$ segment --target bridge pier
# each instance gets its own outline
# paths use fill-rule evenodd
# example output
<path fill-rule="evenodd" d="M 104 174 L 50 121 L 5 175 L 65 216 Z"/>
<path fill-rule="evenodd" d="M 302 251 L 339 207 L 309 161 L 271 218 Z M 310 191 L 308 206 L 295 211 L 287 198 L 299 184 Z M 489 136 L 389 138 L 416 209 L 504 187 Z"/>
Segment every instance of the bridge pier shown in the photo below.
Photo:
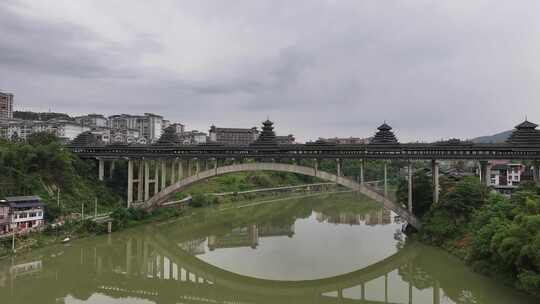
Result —
<path fill-rule="evenodd" d="M 485 184 L 483 185 L 490 186 L 490 175 L 491 167 L 488 162 L 489 161 L 480 161 L 480 182 Z"/>
<path fill-rule="evenodd" d="M 408 167 L 408 203 L 407 205 L 409 213 L 413 214 L 413 167 L 411 162 L 409 160 Z"/>
<path fill-rule="evenodd" d="M 150 171 L 150 165 L 148 160 L 143 160 L 144 166 L 144 201 L 146 201 L 149 199 L 150 195 Z"/>
<path fill-rule="evenodd" d="M 144 160 L 139 160 L 138 163 L 138 170 L 137 183 L 138 187 L 137 192 L 137 201 L 139 202 L 143 200 L 143 192 L 144 172 Z"/>
<path fill-rule="evenodd" d="M 98 158 L 98 172 L 99 180 L 102 181 L 104 180 L 104 170 L 105 163 L 104 159 L 100 158 Z"/>
<path fill-rule="evenodd" d="M 180 181 L 184 178 L 183 167 L 183 163 L 182 159 L 179 159 L 178 162 L 178 166 L 177 168 L 178 172 L 177 176 L 178 174 L 178 181 Z"/>
<path fill-rule="evenodd" d="M 388 274 L 385 274 L 384 279 L 384 303 L 388 303 Z"/>
<path fill-rule="evenodd" d="M 336 161 L 337 171 L 337 176 L 340 177 L 342 176 L 342 160 L 338 158 Z"/>
<path fill-rule="evenodd" d="M 131 205 L 133 201 L 133 182 L 134 184 L 133 177 L 133 161 L 132 159 L 128 159 L 128 174 L 127 199 L 127 207 L 129 208 Z"/>
<path fill-rule="evenodd" d="M 388 195 L 388 183 L 387 179 L 388 171 L 388 164 L 387 160 L 384 160 L 384 194 L 386 198 Z"/>
<path fill-rule="evenodd" d="M 365 178 L 364 177 L 364 168 L 365 164 L 364 159 L 361 159 L 360 168 L 360 184 L 362 188 L 364 185 Z"/>
<path fill-rule="evenodd" d="M 433 304 L 440 304 L 440 288 L 438 280 L 437 282 L 436 280 L 433 289 Z"/>
<path fill-rule="evenodd" d="M 109 178 L 111 178 L 112 180 L 114 172 L 115 168 L 116 162 L 117 161 L 113 160 L 110 162 L 109 171 Z"/>
<path fill-rule="evenodd" d="M 158 193 L 159 191 L 159 162 L 158 160 L 154 160 L 153 162 L 154 168 L 154 178 L 153 182 L 154 186 L 154 195 Z"/>
<path fill-rule="evenodd" d="M 439 195 L 440 191 L 439 182 L 439 165 L 437 161 L 436 160 L 432 160 L 432 176 L 433 182 L 432 180 L 433 190 L 433 204 L 437 204 L 439 201 Z"/>
<path fill-rule="evenodd" d="M 173 160 L 172 160 L 170 165 L 171 165 L 170 182 L 171 185 L 175 183 L 176 181 L 176 172 L 175 168 L 177 163 L 177 160 L 175 159 Z"/>
<path fill-rule="evenodd" d="M 164 159 L 160 160 L 161 166 L 161 188 L 162 190 L 166 188 L 166 168 L 167 168 L 166 164 L 166 160 L 162 160 Z"/>
<path fill-rule="evenodd" d="M 540 181 L 540 161 L 533 161 L 533 181 L 538 184 Z"/>

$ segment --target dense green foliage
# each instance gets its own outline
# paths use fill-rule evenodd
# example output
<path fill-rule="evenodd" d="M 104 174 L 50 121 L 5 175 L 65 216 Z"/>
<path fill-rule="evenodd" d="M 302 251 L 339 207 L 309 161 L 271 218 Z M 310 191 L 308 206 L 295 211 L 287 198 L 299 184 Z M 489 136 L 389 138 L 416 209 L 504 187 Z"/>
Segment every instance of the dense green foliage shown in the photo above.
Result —
<path fill-rule="evenodd" d="M 421 233 L 422 239 L 429 242 L 443 247 L 460 256 L 470 263 L 476 271 L 500 277 L 510 282 L 514 282 L 516 286 L 540 297 L 540 187 L 526 183 L 510 198 L 494 193 L 488 193 L 488 189 L 475 178 L 469 178 L 455 183 L 444 189 L 442 195 L 440 203 L 430 209 L 423 218 L 423 229 Z"/>
<path fill-rule="evenodd" d="M 432 204 L 433 200 L 432 181 L 431 177 L 427 176 L 426 171 L 420 170 L 415 172 L 413 176 L 413 183 L 412 196 L 414 199 L 413 209 L 413 213 L 418 216 L 423 216 L 430 208 Z M 408 180 L 402 179 L 398 184 L 396 195 L 397 201 L 404 207 L 406 207 L 408 202 Z"/>
<path fill-rule="evenodd" d="M 210 179 L 201 181 L 191 186 L 182 193 L 178 194 L 177 199 L 183 198 L 188 193 L 194 196 L 197 194 L 218 193 L 227 192 L 238 192 L 251 190 L 261 188 L 266 188 L 297 185 L 317 182 L 317 180 L 311 177 L 297 174 L 282 172 L 275 172 L 259 171 L 257 172 L 245 172 L 233 173 L 215 177 Z"/>
<path fill-rule="evenodd" d="M 55 119 L 72 120 L 72 119 L 69 115 L 62 113 L 46 112 L 36 113 L 38 112 L 22 111 L 14 111 L 12 116 L 16 119 L 29 120 L 34 120 L 47 121 L 51 119 Z"/>
<path fill-rule="evenodd" d="M 94 210 L 94 200 L 98 200 L 100 212 L 115 208 L 121 204 L 121 197 L 115 194 L 101 182 L 97 180 L 97 171 L 95 162 L 82 160 L 75 156 L 64 148 L 55 137 L 47 133 L 38 133 L 29 137 L 26 143 L 0 142 L 0 197 L 26 195 L 40 195 L 49 208 L 49 216 L 72 212 L 81 210 L 81 205 L 85 203 L 87 210 Z M 57 197 L 60 193 L 60 206 L 57 206 Z"/>

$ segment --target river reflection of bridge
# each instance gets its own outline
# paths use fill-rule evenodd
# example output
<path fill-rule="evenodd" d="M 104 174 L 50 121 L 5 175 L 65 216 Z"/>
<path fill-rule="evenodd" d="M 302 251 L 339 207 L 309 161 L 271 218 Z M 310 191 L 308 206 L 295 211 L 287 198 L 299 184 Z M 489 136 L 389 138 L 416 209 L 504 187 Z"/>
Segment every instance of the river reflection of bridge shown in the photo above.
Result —
<path fill-rule="evenodd" d="M 94 293 L 100 293 L 115 298 L 132 297 L 154 301 L 158 303 L 349 303 L 412 303 L 413 286 L 411 281 L 407 299 L 395 302 L 389 301 L 389 276 L 398 276 L 402 268 L 410 268 L 410 261 L 419 252 L 405 248 L 400 253 L 370 267 L 348 274 L 320 280 L 310 281 L 284 282 L 265 280 L 247 277 L 226 271 L 205 263 L 184 250 L 186 242 L 175 244 L 158 236 L 154 238 L 140 237 L 130 237 L 110 239 L 92 247 L 67 248 L 60 253 L 45 257 L 41 260 L 15 264 L 3 273 L 9 277 L 1 281 L 10 286 L 14 302 L 8 303 L 25 303 L 38 295 L 47 302 L 55 298 L 71 295 L 83 300 Z M 369 288 L 374 286 L 371 282 L 378 282 L 383 285 L 384 295 L 379 299 L 368 298 Z M 53 290 L 44 290 L 37 277 L 52 277 L 60 281 Z M 66 263 L 77 265 L 66 270 L 56 266 Z M 28 270 L 27 276 L 24 272 L 26 265 L 40 265 Z M 34 290 L 30 294 L 21 290 Z M 435 292 L 436 298 L 440 298 L 439 293 Z M 7 299 L 2 291 L 2 299 Z M 81 283 L 74 286 L 73 282 Z"/>
<path fill-rule="evenodd" d="M 205 262 L 198 257 L 211 248 L 252 247 L 250 241 L 255 235 L 259 238 L 296 238 L 294 224 L 285 221 L 278 223 L 267 222 L 247 225 L 242 228 L 230 228 L 227 234 L 216 233 L 212 230 L 200 230 L 200 234 L 177 235 L 173 237 L 168 233 L 164 233 L 162 226 L 156 225 L 90 240 L 82 240 L 72 247 L 58 247 L 42 253 L 37 257 L 15 259 L 9 263 L 0 263 L 0 299 L 11 304 L 34 303 L 73 303 L 72 299 L 87 300 L 95 296 L 94 303 L 115 303 L 114 299 L 122 299 L 131 303 L 149 303 L 144 300 L 160 303 L 392 303 L 412 304 L 441 303 L 530 303 L 509 301 L 495 289 L 484 285 L 478 276 L 469 276 L 467 281 L 455 281 L 465 269 L 444 269 L 446 256 L 438 254 L 436 259 L 426 259 L 423 255 L 434 249 L 416 244 L 406 244 L 395 254 L 365 268 L 341 275 L 315 280 L 293 281 L 279 281 L 256 278 L 228 271 Z M 388 213 L 375 210 L 360 218 L 360 223 L 389 223 Z M 327 221 L 350 225 L 352 217 L 337 217 Z M 99 301 L 98 297 L 107 297 L 111 299 Z M 179 227 L 166 226 L 174 230 Z"/>

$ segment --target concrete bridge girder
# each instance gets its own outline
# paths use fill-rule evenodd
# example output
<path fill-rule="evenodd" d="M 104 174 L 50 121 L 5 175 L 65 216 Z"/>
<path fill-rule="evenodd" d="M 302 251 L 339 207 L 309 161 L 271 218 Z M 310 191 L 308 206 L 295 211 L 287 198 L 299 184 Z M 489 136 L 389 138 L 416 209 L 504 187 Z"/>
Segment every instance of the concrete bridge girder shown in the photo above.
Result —
<path fill-rule="evenodd" d="M 213 177 L 230 173 L 252 171 L 276 171 L 294 173 L 316 177 L 325 180 L 335 182 L 354 191 L 357 191 L 380 203 L 386 208 L 393 211 L 417 229 L 421 228 L 421 224 L 415 216 L 388 198 L 384 194 L 380 194 L 370 187 L 365 183 L 359 183 L 343 176 L 340 176 L 309 167 L 295 165 L 291 164 L 271 163 L 246 163 L 242 164 L 235 164 L 211 169 L 199 172 L 195 175 L 189 176 L 167 187 L 155 195 L 144 203 L 144 207 L 149 208 L 153 208 L 165 202 L 168 197 L 174 193 L 182 190 L 188 186 L 197 182 L 203 180 Z"/>

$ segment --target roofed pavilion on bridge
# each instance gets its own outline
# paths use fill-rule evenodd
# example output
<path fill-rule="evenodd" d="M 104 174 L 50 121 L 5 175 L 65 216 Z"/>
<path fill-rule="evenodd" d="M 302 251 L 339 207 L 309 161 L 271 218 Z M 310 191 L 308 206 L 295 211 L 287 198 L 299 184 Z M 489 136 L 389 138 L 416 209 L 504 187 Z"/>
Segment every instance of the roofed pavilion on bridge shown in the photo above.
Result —
<path fill-rule="evenodd" d="M 540 144 L 540 130 L 537 130 L 538 125 L 527 120 L 526 120 L 515 127 L 515 129 L 511 135 L 507 140 L 507 143 L 516 144 L 533 144 L 535 145 Z"/>
<path fill-rule="evenodd" d="M 273 122 L 268 119 L 267 120 L 263 122 L 263 125 L 262 130 L 258 138 L 253 144 L 256 145 L 277 145 L 277 143 L 276 136 L 274 131 Z"/>
<path fill-rule="evenodd" d="M 392 127 L 390 127 L 385 121 L 382 125 L 377 128 L 378 130 L 375 135 L 372 139 L 370 143 L 371 144 L 397 144 L 399 143 L 396 137 L 392 131 Z"/>

